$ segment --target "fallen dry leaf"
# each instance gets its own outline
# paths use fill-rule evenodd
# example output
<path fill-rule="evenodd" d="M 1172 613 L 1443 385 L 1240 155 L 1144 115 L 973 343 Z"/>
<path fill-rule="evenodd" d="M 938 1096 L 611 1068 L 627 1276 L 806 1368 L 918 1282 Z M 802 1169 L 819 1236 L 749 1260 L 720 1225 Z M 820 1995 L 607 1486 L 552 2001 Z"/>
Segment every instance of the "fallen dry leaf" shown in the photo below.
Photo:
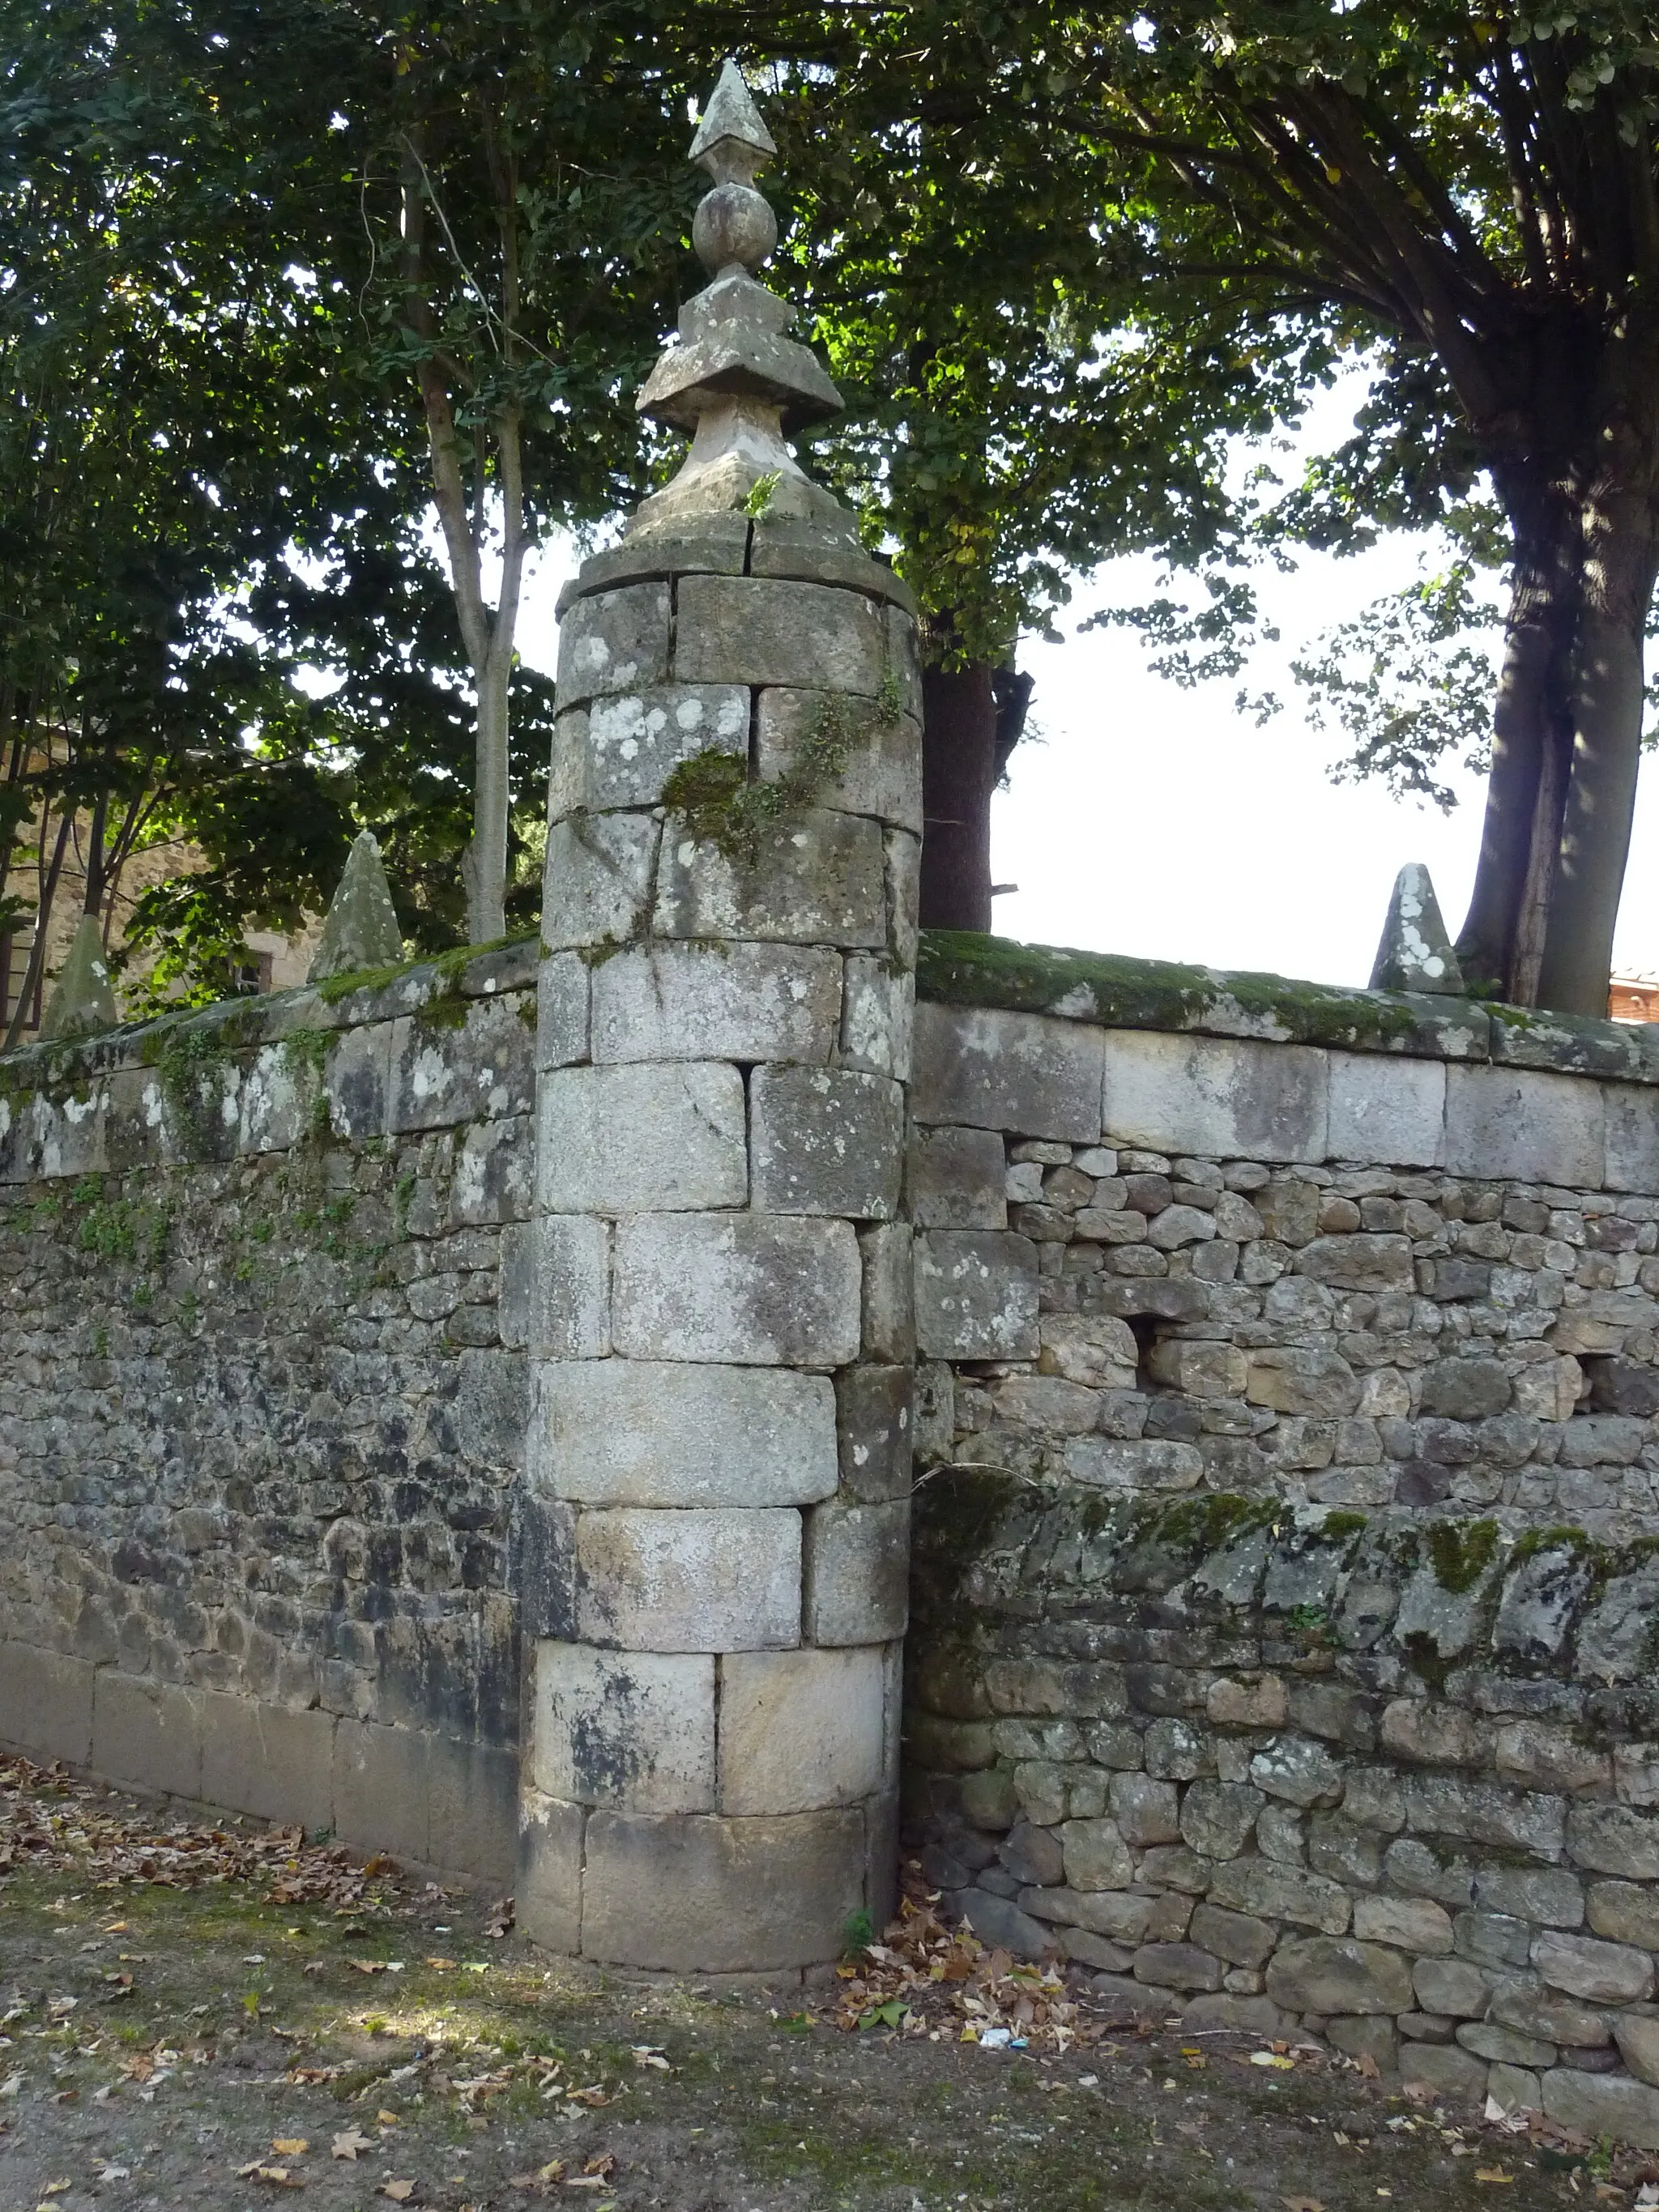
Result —
<path fill-rule="evenodd" d="M 388 2180 L 383 2185 L 380 2193 L 398 2203 L 408 2203 L 413 2197 L 417 2185 L 411 2179 L 395 2179 Z"/>
<path fill-rule="evenodd" d="M 1366 2052 L 1361 2054 L 1356 2063 L 1357 2069 L 1364 2078 L 1373 2080 L 1380 2078 L 1380 2068 L 1377 2061 L 1372 2054 Z"/>
<path fill-rule="evenodd" d="M 362 2152 L 378 2148 L 377 2140 L 354 2128 L 335 2135 L 332 2140 L 331 2154 L 335 2159 L 356 2160 Z"/>
<path fill-rule="evenodd" d="M 449 1971 L 453 1969 L 456 1964 L 455 1960 L 440 1956 L 428 1956 L 425 1962 L 428 1966 L 438 1971 Z"/>
<path fill-rule="evenodd" d="M 308 2139 L 301 2137 L 285 2137 L 272 2140 L 271 2150 L 279 2156 L 292 2157 L 304 2154 L 309 2148 Z"/>
<path fill-rule="evenodd" d="M 386 1962 L 363 1960 L 354 1960 L 351 1963 L 358 1972 L 367 1975 L 372 1975 L 386 1972 Z"/>
<path fill-rule="evenodd" d="M 615 2172 L 617 2161 L 613 2154 L 605 2153 L 588 2159 L 583 2166 L 583 2175 L 605 2179 Z"/>
<path fill-rule="evenodd" d="M 1514 2181 L 1515 2176 L 1507 2170 L 1496 2167 L 1475 2168 L 1474 2178 L 1478 2182 L 1491 2184 L 1509 2184 Z"/>
<path fill-rule="evenodd" d="M 395 2112 L 388 2108 L 382 2107 L 378 2110 L 375 2116 L 377 2124 L 384 2127 L 395 2127 L 401 2124 L 400 2116 Z"/>

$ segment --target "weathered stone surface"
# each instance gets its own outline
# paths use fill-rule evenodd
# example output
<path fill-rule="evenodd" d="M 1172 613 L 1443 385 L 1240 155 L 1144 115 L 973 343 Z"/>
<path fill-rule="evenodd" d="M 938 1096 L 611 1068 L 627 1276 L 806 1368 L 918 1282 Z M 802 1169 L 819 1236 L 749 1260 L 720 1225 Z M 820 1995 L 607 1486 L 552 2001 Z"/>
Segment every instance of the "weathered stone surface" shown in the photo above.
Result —
<path fill-rule="evenodd" d="M 1065 1447 L 1065 1469 L 1071 1480 L 1085 1485 L 1121 1491 L 1187 1491 L 1195 1488 L 1203 1477 L 1204 1464 L 1201 1454 L 1192 1443 L 1151 1439 L 1115 1440 L 1094 1437 L 1073 1437 Z"/>
<path fill-rule="evenodd" d="M 1349 1927 L 1351 1906 L 1347 1893 L 1335 1881 L 1263 1857 L 1239 1857 L 1217 1867 L 1209 1892 L 1210 1902 L 1261 1918 L 1283 1920 L 1339 1936 Z"/>
<path fill-rule="evenodd" d="M 556 1800 L 651 1813 L 708 1811 L 715 1806 L 715 1661 L 704 1655 L 594 1649 L 580 1644 L 543 1641 L 537 1646 L 534 1683 L 535 1715 L 529 1749 L 532 1786 Z"/>
<path fill-rule="evenodd" d="M 1180 1809 L 1180 1827 L 1183 1839 L 1205 1856 L 1219 1860 L 1236 1859 L 1249 1838 L 1265 1802 L 1261 1791 L 1242 1782 L 1197 1781 L 1183 1795 Z"/>
<path fill-rule="evenodd" d="M 1173 1784 L 1141 1774 L 1121 1771 L 1112 1775 L 1108 1786 L 1108 1803 L 1119 1831 L 1127 1842 L 1139 1848 L 1181 1840 L 1178 1793 Z"/>
<path fill-rule="evenodd" d="M 1333 1051 L 1329 1055 L 1328 1152 L 1333 1159 L 1387 1163 L 1399 1166 L 1438 1166 L 1444 1153 L 1445 1063 L 1436 1060 L 1391 1059 Z"/>
<path fill-rule="evenodd" d="M 997 1132 L 968 1127 L 917 1128 L 912 1135 L 907 1168 L 907 1187 L 910 1215 L 917 1228 L 1002 1231 L 1007 1223 L 1004 1140 Z"/>
<path fill-rule="evenodd" d="M 1317 1936 L 1291 1939 L 1280 1945 L 1267 1968 L 1267 1995 L 1286 2009 L 1328 2014 L 1374 2015 L 1399 2014 L 1413 2002 L 1409 1965 L 1397 1952 L 1369 1943 Z"/>
<path fill-rule="evenodd" d="M 1419 2043 L 1401 2053 L 1401 2080 L 1426 2082 L 1438 2098 L 1479 2108 L 1484 2104 L 1489 2077 L 1486 2063 L 1458 2045 L 1437 2045 Z"/>
<path fill-rule="evenodd" d="M 515 1902 L 517 1923 L 531 1940 L 556 1953 L 575 1956 L 580 1949 L 582 1846 L 587 1809 L 526 1789 L 520 1798 Z"/>
<path fill-rule="evenodd" d="M 1284 1413 L 1328 1419 L 1353 1413 L 1359 1403 L 1361 1385 L 1346 1360 L 1337 1352 L 1312 1349 L 1281 1349 L 1274 1347 L 1247 1354 L 1247 1373 L 1243 1394 L 1249 1402 Z"/>
<path fill-rule="evenodd" d="M 1352 1926 L 1354 1936 L 1363 1941 L 1391 1945 L 1418 1954 L 1449 1954 L 1454 1942 L 1451 1916 L 1439 1905 L 1423 1898 L 1403 1899 L 1360 1896 L 1354 1900 Z"/>
<path fill-rule="evenodd" d="M 612 1358 L 548 1364 L 539 1370 L 532 1472 L 538 1485 L 562 1497 L 594 1505 L 767 1507 L 811 1504 L 832 1494 L 838 1480 L 834 1391 L 828 1377 L 785 1370 Z"/>
<path fill-rule="evenodd" d="M 1612 1082 L 1601 1087 L 1604 1109 L 1605 1187 L 1611 1190 L 1652 1194 L 1659 1190 L 1659 1117 L 1655 1116 L 1651 1091 L 1648 1086 Z"/>
<path fill-rule="evenodd" d="M 1133 1879 L 1133 1861 L 1117 1821 L 1109 1818 L 1070 1820 L 1059 1831 L 1066 1885 L 1076 1891 L 1094 1892 L 1126 1889 Z"/>
<path fill-rule="evenodd" d="M 845 767 L 838 775 L 823 784 L 816 794 L 817 804 L 854 813 L 874 816 L 921 835 L 922 831 L 921 732 L 916 721 L 906 715 L 892 718 L 862 701 L 849 708 L 830 692 L 768 688 L 759 692 L 756 718 L 759 772 L 763 779 L 772 782 L 793 770 L 800 757 L 803 743 L 822 746 L 826 738 L 845 749 Z"/>
<path fill-rule="evenodd" d="M 470 1121 L 529 1113 L 534 1100 L 533 1039 L 516 1006 L 494 1000 L 471 1001 L 459 1026 L 432 1026 L 415 1018 L 391 1024 L 390 1091 L 385 1127 L 396 1133 L 448 1127 Z"/>
<path fill-rule="evenodd" d="M 1566 1820 L 1566 1849 L 1573 1863 L 1589 1870 L 1639 1881 L 1659 1881 L 1659 1818 L 1621 1806 L 1585 1805 L 1572 1807 Z"/>
<path fill-rule="evenodd" d="M 1474 1899 L 1483 1910 L 1566 1929 L 1577 1927 L 1585 1917 L 1585 1894 L 1579 1879 L 1568 1869 L 1500 1866 L 1480 1868 L 1474 1877 Z"/>
<path fill-rule="evenodd" d="M 720 1660 L 719 1809 L 729 1814 L 784 1814 L 848 1803 L 878 1793 L 884 1782 L 884 1705 L 883 1653 L 878 1648 L 729 1654 Z"/>
<path fill-rule="evenodd" d="M 1501 1978 L 1492 1991 L 1489 2015 L 1498 2022 L 1537 2039 L 1576 2047 L 1604 2048 L 1611 2039 L 1605 2015 L 1547 1987 L 1535 1975 L 1522 1974 Z"/>
<path fill-rule="evenodd" d="M 1601 1881 L 1590 1884 L 1586 1900 L 1588 1923 L 1595 1934 L 1650 1951 L 1659 1949 L 1659 1892 L 1627 1881 Z"/>
<path fill-rule="evenodd" d="M 817 1644 L 840 1646 L 887 1641 L 902 1636 L 908 1614 L 909 1500 L 907 1497 L 876 1504 L 819 1504 L 807 1516 L 805 1546 L 805 1625 L 807 1636 Z"/>
<path fill-rule="evenodd" d="M 1415 1997 L 1425 2011 L 1459 2018 L 1481 2019 L 1488 2008 L 1492 1988 L 1491 1978 L 1475 1964 L 1463 1959 L 1428 1957 L 1419 1959 L 1411 1971 Z"/>
<path fill-rule="evenodd" d="M 1632 2075 L 1650 2085 L 1659 2086 L 1659 2016 L 1650 2013 L 1621 2013 L 1613 2022 L 1613 2033 L 1621 2057 Z"/>
<path fill-rule="evenodd" d="M 1410 1242 L 1401 1235 L 1364 1233 L 1340 1233 L 1318 1236 L 1299 1249 L 1295 1264 L 1297 1271 L 1330 1287 L 1343 1291 L 1382 1292 L 1390 1290 L 1410 1290 L 1413 1281 Z"/>
<path fill-rule="evenodd" d="M 921 1122 L 957 1124 L 1092 1145 L 1100 1137 L 1103 1048 L 1099 1032 L 1071 1025 L 1062 1028 L 1040 1017 L 989 1011 L 967 1012 L 924 1002 L 917 1006 L 913 1112 Z"/>
<path fill-rule="evenodd" d="M 1533 2069 L 1556 2064 L 1559 2053 L 1556 2044 L 1522 2033 L 1492 2021 L 1467 2021 L 1457 2028 L 1456 2039 L 1461 2046 L 1489 2061 L 1527 2067 Z"/>
<path fill-rule="evenodd" d="M 617 1351 L 629 1357 L 719 1363 L 786 1364 L 828 1370 L 851 1361 L 858 1352 L 860 1274 L 855 1235 L 845 1222 L 756 1214 L 641 1216 L 619 1224 L 615 1238 L 613 1330 Z"/>
<path fill-rule="evenodd" d="M 918 1235 L 915 1243 L 916 1329 L 919 1348 L 927 1357 L 946 1358 L 1031 1358 L 1037 1351 L 1036 1253 L 1029 1239 L 1011 1232 L 929 1231 Z"/>
<path fill-rule="evenodd" d="M 1542 2112 L 1541 2085 L 1538 2073 L 1504 2063 L 1494 2063 L 1490 2070 L 1487 2081 L 1487 2097 L 1503 2117 L 1529 2112 Z"/>
<path fill-rule="evenodd" d="M 671 815 L 664 828 L 653 921 L 655 934 L 670 939 L 732 939 L 881 949 L 887 942 L 884 856 L 880 825 L 863 817 L 810 808 L 761 832 L 757 864 L 730 859 L 712 839 L 698 839 L 681 817 Z M 650 818 L 599 817 L 598 823 Z M 622 939 L 635 933 L 618 928 L 610 933 Z"/>
<path fill-rule="evenodd" d="M 550 951 L 627 945 L 642 934 L 652 904 L 661 834 L 656 817 L 647 812 L 571 816 L 550 826 L 547 843 L 541 941 Z"/>
<path fill-rule="evenodd" d="M 1415 862 L 1405 865 L 1395 878 L 1370 978 L 1370 989 L 1461 995 L 1465 989 L 1456 955 L 1443 918 L 1427 866 Z"/>
<path fill-rule="evenodd" d="M 586 1835 L 580 1939 L 585 1954 L 615 1963 L 679 1973 L 802 1966 L 839 1956 L 847 1917 L 864 1902 L 865 1823 L 862 1809 L 828 1808 L 794 1815 L 742 1819 L 702 1816 L 659 1818 L 601 1810 L 589 1815 Z"/>
<path fill-rule="evenodd" d="M 854 953 L 846 956 L 840 1056 L 840 1065 L 907 1081 L 912 1072 L 915 997 L 914 975 L 908 970 L 896 974 L 886 956 Z"/>
<path fill-rule="evenodd" d="M 671 615 L 670 592 L 665 584 L 646 582 L 578 600 L 567 611 L 561 623 L 556 695 L 560 708 L 568 708 L 596 696 L 635 691 L 663 684 L 667 678 Z"/>
<path fill-rule="evenodd" d="M 356 971 L 399 964 L 404 957 L 403 939 L 377 839 L 366 829 L 353 841 L 342 876 L 329 907 L 308 970 L 308 981 L 314 982 Z"/>
<path fill-rule="evenodd" d="M 1221 1985 L 1223 1969 L 1221 1960 L 1193 1942 L 1164 1942 L 1140 1947 L 1134 1954 L 1132 1970 L 1137 1981 L 1182 1992 L 1217 1990 Z"/>
<path fill-rule="evenodd" d="M 1161 1146 L 1214 1158 L 1243 1158 L 1272 1162 L 1323 1159 L 1328 1147 L 1328 1066 L 1326 1054 L 1305 1048 L 1123 1030 L 1106 1031 L 1103 1125 L 1109 1142 Z"/>
<path fill-rule="evenodd" d="M 869 1219 L 890 1218 L 897 1210 L 903 1160 L 904 1095 L 898 1085 L 884 1076 L 819 1067 L 766 1066 L 756 1070 L 750 1083 L 754 1206 L 769 1212 L 845 1216 Z"/>
<path fill-rule="evenodd" d="M 1322 1745 L 1304 1737 L 1282 1736 L 1252 1757 L 1249 1778 L 1259 1790 L 1300 1807 L 1336 1804 L 1341 1796 L 1344 1779 L 1342 1768 Z"/>
<path fill-rule="evenodd" d="M 1593 2003 L 1626 2004 L 1645 2002 L 1654 1992 L 1654 1962 L 1646 1951 L 1591 1938 L 1550 1930 L 1540 1936 L 1531 1945 L 1532 1963 L 1546 1984 Z"/>
<path fill-rule="evenodd" d="M 1445 1168 L 1452 1174 L 1600 1188 L 1604 1170 L 1603 1115 L 1600 1095 L 1570 1078 L 1507 1067 L 1450 1066 L 1448 1070 Z"/>
<path fill-rule="evenodd" d="M 538 1087 L 538 1201 L 545 1212 L 615 1216 L 632 1213 L 742 1206 L 750 1195 L 744 1083 L 737 1067 L 722 1063 L 680 1062 L 563 1068 L 544 1074 Z"/>
<path fill-rule="evenodd" d="M 596 696 L 587 707 L 561 714 L 555 729 L 550 778 L 550 819 L 556 822 L 573 813 L 657 805 L 669 775 L 681 763 L 709 749 L 748 755 L 750 697 L 744 687 L 675 685 Z"/>
<path fill-rule="evenodd" d="M 1249 1971 L 1261 1968 L 1277 1941 L 1277 1930 L 1267 1921 L 1218 1907 L 1206 1901 L 1194 1907 L 1189 1930 L 1193 1942 L 1231 1964 Z"/>
<path fill-rule="evenodd" d="M 787 1060 L 814 1064 L 827 1063 L 836 1042 L 841 1012 L 842 963 L 836 953 L 823 949 L 739 942 L 717 945 L 665 943 L 617 953 L 599 963 L 592 971 L 592 1057 L 597 1063 L 645 1060 L 726 1060 L 740 1062 Z"/>
<path fill-rule="evenodd" d="M 1659 2148 L 1659 2091 L 1628 2076 L 1592 2075 L 1559 2067 L 1541 2075 L 1544 2116 L 1557 2126 L 1595 2141 L 1604 2137 L 1647 2148 Z"/>
<path fill-rule="evenodd" d="M 841 1486 L 851 1498 L 867 1503 L 906 1496 L 910 1488 L 914 1432 L 915 1376 L 909 1366 L 866 1364 L 842 1370 L 835 1380 Z"/>
<path fill-rule="evenodd" d="M 801 1619 L 801 1520 L 796 1511 L 729 1510 L 660 1511 L 623 1510 L 582 1512 L 577 1522 L 577 1620 L 581 1641 L 629 1651 L 697 1652 L 790 1648 L 799 1643 Z"/>
<path fill-rule="evenodd" d="M 774 685 L 874 696 L 881 686 L 888 659 L 882 611 L 858 592 L 768 579 L 701 575 L 683 579 L 678 589 L 674 674 L 682 682 Z"/>

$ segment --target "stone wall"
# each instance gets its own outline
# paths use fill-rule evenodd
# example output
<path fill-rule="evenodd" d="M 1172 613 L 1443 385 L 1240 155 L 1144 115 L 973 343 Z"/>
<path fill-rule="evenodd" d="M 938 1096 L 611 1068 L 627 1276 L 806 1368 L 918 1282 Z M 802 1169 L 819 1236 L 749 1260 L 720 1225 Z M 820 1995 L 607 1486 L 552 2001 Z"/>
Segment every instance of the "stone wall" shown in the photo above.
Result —
<path fill-rule="evenodd" d="M 908 1820 L 930 1875 L 985 1934 L 1033 1952 L 1050 1944 L 1098 1970 L 1103 1988 L 1200 2024 L 1312 2033 L 1449 2094 L 1542 2106 L 1564 2125 L 1658 2144 L 1659 1706 L 1646 1683 L 1658 1648 L 1659 1107 L 1644 1034 L 1489 1011 L 1022 953 L 994 971 L 981 948 L 937 942 L 923 957 L 908 1177 L 917 1251 L 921 1481 L 907 1672 Z"/>
<path fill-rule="evenodd" d="M 514 1861 L 519 1638 L 505 1554 L 524 1437 L 534 946 L 349 985 L 237 1003 L 54 1050 L 38 1047 L 0 1062 L 0 1741 L 115 1778 L 318 1828 L 449 1869 L 508 1881 Z"/>

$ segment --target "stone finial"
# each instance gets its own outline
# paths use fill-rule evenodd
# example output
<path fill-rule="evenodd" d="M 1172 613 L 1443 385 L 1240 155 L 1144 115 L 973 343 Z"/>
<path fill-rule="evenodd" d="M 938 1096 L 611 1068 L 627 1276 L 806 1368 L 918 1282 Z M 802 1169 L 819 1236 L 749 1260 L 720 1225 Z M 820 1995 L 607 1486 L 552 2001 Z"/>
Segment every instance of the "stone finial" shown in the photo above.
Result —
<path fill-rule="evenodd" d="M 44 1015 L 40 1033 L 43 1038 L 65 1038 L 114 1026 L 119 1019 L 100 924 L 95 915 L 83 913 L 72 939 L 69 953 Z"/>
<path fill-rule="evenodd" d="M 1459 995 L 1466 989 L 1456 956 L 1442 916 L 1428 869 L 1421 863 L 1410 863 L 1402 867 L 1396 878 L 1370 981 L 1370 988 Z"/>
<path fill-rule="evenodd" d="M 404 957 L 403 939 L 377 840 L 366 830 L 354 842 L 340 882 L 329 908 L 307 979 L 312 983 L 368 969 L 400 964 Z"/>
<path fill-rule="evenodd" d="M 715 179 L 693 218 L 693 244 L 713 281 L 680 312 L 678 341 L 667 346 L 636 401 L 641 413 L 693 434 L 692 447 L 674 482 L 643 502 L 629 527 L 629 537 L 684 526 L 691 519 L 748 510 L 758 490 L 765 514 L 808 525 L 840 540 L 856 540 L 852 519 L 830 495 L 811 483 L 789 452 L 785 434 L 840 410 L 842 398 L 812 351 L 784 335 L 794 320 L 794 309 L 757 279 L 777 241 L 776 217 L 752 180 L 756 172 L 776 150 L 734 60 L 727 60 L 699 124 L 690 153 Z"/>

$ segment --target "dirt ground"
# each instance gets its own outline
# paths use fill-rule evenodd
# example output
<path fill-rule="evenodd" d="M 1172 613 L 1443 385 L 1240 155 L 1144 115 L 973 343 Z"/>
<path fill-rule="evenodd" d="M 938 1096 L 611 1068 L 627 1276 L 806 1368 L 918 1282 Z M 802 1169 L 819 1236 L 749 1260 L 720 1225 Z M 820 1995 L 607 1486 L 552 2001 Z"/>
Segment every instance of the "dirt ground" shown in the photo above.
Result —
<path fill-rule="evenodd" d="M 179 2212 L 272 2205 L 296 2189 L 325 2212 L 384 2212 L 388 2203 L 461 2212 L 555 2202 L 606 2212 L 1085 2212 L 1085 2207 L 1338 2212 L 1442 2212 L 1474 2203 L 1637 2207 L 1659 2171 L 1638 2155 L 1507 2127 L 1384 2090 L 1341 2059 L 1092 2011 L 1085 1980 L 1067 1985 L 939 1929 L 919 1897 L 900 1933 L 806 1993 L 629 1980 L 547 1960 L 510 1933 L 510 1907 L 428 1887 L 313 1841 L 133 1800 L 0 1758 L 0 2212 Z"/>

